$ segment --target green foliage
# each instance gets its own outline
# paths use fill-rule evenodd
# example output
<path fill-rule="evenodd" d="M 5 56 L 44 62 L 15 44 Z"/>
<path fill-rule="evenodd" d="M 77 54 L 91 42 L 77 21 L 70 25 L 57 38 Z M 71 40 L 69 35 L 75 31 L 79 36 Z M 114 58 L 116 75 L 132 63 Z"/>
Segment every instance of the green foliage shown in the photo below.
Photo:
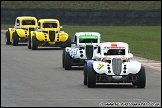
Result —
<path fill-rule="evenodd" d="M 2 7 L 9 8 L 47 8 L 45 9 L 54 8 L 60 8 L 81 9 L 124 9 L 141 10 L 159 9 L 161 9 L 161 1 L 1 1 L 1 9 Z"/>

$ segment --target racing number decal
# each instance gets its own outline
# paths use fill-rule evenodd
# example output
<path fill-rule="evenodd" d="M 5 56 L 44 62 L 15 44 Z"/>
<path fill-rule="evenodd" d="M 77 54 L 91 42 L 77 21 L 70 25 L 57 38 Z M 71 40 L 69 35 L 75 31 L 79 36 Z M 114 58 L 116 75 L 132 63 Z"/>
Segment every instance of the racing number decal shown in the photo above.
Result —
<path fill-rule="evenodd" d="M 105 65 L 103 64 L 99 63 L 99 65 L 97 69 L 99 70 Z"/>

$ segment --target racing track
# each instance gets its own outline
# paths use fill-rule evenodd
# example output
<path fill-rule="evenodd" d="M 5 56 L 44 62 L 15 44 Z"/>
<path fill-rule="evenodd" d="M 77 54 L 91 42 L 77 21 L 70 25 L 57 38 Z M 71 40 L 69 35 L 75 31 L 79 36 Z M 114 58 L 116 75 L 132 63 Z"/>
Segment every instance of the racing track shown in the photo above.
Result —
<path fill-rule="evenodd" d="M 128 104 L 123 102 L 134 102 L 138 103 L 138 104 L 142 102 L 147 104 L 152 105 L 156 104 L 157 106 L 161 105 L 161 71 L 156 70 L 146 67 L 146 78 L 147 84 L 145 89 L 141 89 L 134 87 L 130 84 L 111 84 L 105 85 L 103 84 L 99 85 L 95 88 L 89 88 L 83 85 L 83 73 L 82 69 L 74 69 L 69 71 L 65 71 L 62 67 L 62 50 L 57 48 L 49 49 L 41 49 L 34 51 L 27 48 L 28 47 L 23 45 L 19 46 L 15 46 L 7 45 L 5 43 L 4 33 L 1 33 L 1 107 L 71 107 L 75 106 L 82 107 L 98 107 L 101 102 L 105 106 L 106 103 L 114 102 L 120 102 L 115 105 L 123 104 L 127 105 Z"/>

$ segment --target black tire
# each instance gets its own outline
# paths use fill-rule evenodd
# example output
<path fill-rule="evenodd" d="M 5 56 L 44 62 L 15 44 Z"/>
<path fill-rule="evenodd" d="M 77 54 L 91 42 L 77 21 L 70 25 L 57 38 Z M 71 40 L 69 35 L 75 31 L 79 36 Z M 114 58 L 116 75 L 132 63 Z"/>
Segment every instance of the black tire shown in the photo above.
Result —
<path fill-rule="evenodd" d="M 71 70 L 71 64 L 72 66 L 71 62 L 71 58 L 69 52 L 65 52 L 65 56 L 64 65 L 65 70 Z"/>
<path fill-rule="evenodd" d="M 6 31 L 5 39 L 6 45 L 11 45 L 10 38 L 10 32 L 8 31 Z"/>
<path fill-rule="evenodd" d="M 65 59 L 65 49 L 63 49 L 62 58 L 62 66 L 64 69 L 65 65 L 65 61 L 64 63 Z"/>
<path fill-rule="evenodd" d="M 87 84 L 88 88 L 95 88 L 96 84 L 96 75 L 95 71 L 94 71 L 92 66 L 87 66 L 87 71 L 88 69 L 87 73 L 88 71 L 87 80 Z"/>
<path fill-rule="evenodd" d="M 137 83 L 137 87 L 140 88 L 145 88 L 146 82 L 146 78 L 145 69 L 142 65 L 141 68 L 138 74 L 139 75 Z"/>
<path fill-rule="evenodd" d="M 87 85 L 87 64 L 85 64 L 84 67 L 83 76 L 84 74 L 84 79 L 83 84 L 86 85 Z"/>
<path fill-rule="evenodd" d="M 71 47 L 71 42 L 72 40 L 70 36 L 69 36 L 67 40 L 64 44 L 64 48 L 67 47 Z"/>
<path fill-rule="evenodd" d="M 32 50 L 37 50 L 38 46 L 38 42 L 36 38 L 36 36 L 32 36 L 32 40 L 31 44 L 32 42 L 31 47 Z"/>
<path fill-rule="evenodd" d="M 14 46 L 18 46 L 18 40 L 19 42 L 18 37 L 16 30 L 14 33 L 13 31 L 12 40 L 12 45 Z"/>
<path fill-rule="evenodd" d="M 31 49 L 31 35 L 29 35 L 28 38 L 28 49 Z"/>

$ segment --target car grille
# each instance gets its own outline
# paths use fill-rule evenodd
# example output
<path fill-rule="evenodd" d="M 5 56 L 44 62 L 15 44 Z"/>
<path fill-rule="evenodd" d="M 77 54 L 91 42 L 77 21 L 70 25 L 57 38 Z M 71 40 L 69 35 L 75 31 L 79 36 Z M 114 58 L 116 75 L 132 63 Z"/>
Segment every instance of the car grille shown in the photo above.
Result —
<path fill-rule="evenodd" d="M 49 38 L 51 42 L 54 42 L 55 36 L 55 31 L 49 31 Z"/>
<path fill-rule="evenodd" d="M 122 60 L 119 58 L 113 58 L 112 61 L 112 65 L 113 71 L 115 75 L 120 75 L 122 67 Z"/>
<path fill-rule="evenodd" d="M 87 45 L 86 48 L 86 55 L 87 59 L 92 59 L 93 55 L 93 46 L 91 45 Z"/>

